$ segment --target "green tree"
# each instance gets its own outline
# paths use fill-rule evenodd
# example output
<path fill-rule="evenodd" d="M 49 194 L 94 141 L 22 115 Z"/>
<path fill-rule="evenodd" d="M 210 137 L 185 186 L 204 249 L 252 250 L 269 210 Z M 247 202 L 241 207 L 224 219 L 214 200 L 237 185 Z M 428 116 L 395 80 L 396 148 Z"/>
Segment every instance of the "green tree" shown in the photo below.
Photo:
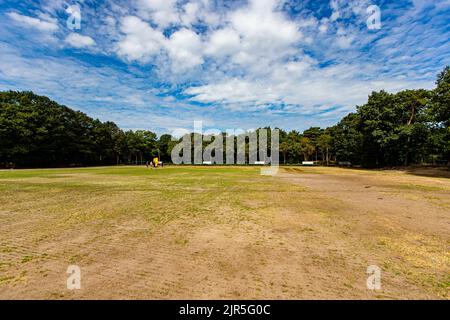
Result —
<path fill-rule="evenodd" d="M 431 100 L 430 115 L 434 122 L 432 133 L 433 137 L 430 139 L 430 143 L 433 147 L 433 152 L 438 154 L 437 156 L 448 162 L 450 164 L 450 93 L 450 66 L 446 66 L 444 70 L 437 76 L 436 87 L 431 94 Z"/>
<path fill-rule="evenodd" d="M 446 66 L 444 70 L 438 75 L 436 83 L 437 87 L 433 90 L 432 95 L 432 105 L 431 110 L 433 111 L 436 122 L 441 122 L 448 128 L 450 125 L 450 66 Z"/>
<path fill-rule="evenodd" d="M 354 113 L 351 113 L 346 116 L 335 126 L 329 129 L 333 138 L 332 145 L 332 149 L 337 161 L 348 161 L 354 164 L 361 164 L 362 162 L 361 156 L 362 150 L 363 136 L 359 129 L 360 127 L 360 118 L 358 114 Z"/>
<path fill-rule="evenodd" d="M 324 156 L 323 157 L 327 165 L 329 165 L 330 159 L 330 150 L 332 146 L 333 141 L 333 137 L 329 134 L 327 133 L 323 133 L 318 137 L 317 142 L 318 147 L 321 151 Z"/>
<path fill-rule="evenodd" d="M 322 135 L 324 130 L 319 127 L 311 127 L 303 132 L 303 136 L 309 139 L 310 141 L 310 143 L 314 148 L 315 159 L 317 162 L 318 158 L 318 153 L 319 149 L 318 142 L 319 137 Z"/>
<path fill-rule="evenodd" d="M 161 135 L 157 143 L 158 148 L 160 152 L 160 156 L 162 161 L 166 162 L 170 162 L 171 160 L 171 152 L 174 145 L 172 143 L 172 136 L 169 134 L 164 134 L 162 135 Z"/>
<path fill-rule="evenodd" d="M 396 125 L 392 133 L 398 139 L 392 142 L 398 154 L 399 161 L 403 160 L 403 164 L 406 166 L 413 162 L 419 162 L 423 155 L 429 132 L 429 128 L 426 115 L 426 107 L 429 101 L 429 92 L 425 90 L 406 90 L 396 94 L 396 99 L 395 112 L 397 117 Z"/>
<path fill-rule="evenodd" d="M 303 155 L 305 161 L 309 161 L 310 157 L 315 153 L 316 149 L 310 138 L 304 137 L 302 137 L 300 140 L 299 144 L 300 150 Z"/>

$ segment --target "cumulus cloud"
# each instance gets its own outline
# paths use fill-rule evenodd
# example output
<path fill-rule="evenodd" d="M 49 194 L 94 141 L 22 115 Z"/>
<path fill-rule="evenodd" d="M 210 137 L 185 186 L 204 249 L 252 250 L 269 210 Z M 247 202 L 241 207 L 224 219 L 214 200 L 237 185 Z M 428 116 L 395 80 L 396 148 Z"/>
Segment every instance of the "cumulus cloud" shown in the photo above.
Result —
<path fill-rule="evenodd" d="M 216 82 L 187 88 L 184 92 L 191 96 L 191 100 L 209 104 L 218 104 L 230 109 L 244 111 L 259 110 L 271 105 L 281 106 L 282 112 L 287 113 L 314 114 L 321 113 L 325 110 L 335 110 L 331 112 L 348 112 L 356 105 L 364 103 L 370 93 L 375 90 L 385 90 L 393 92 L 409 88 L 429 88 L 433 85 L 428 81 L 420 81 L 416 79 L 408 79 L 402 76 L 378 75 L 378 65 L 371 63 L 362 63 L 358 61 L 341 62 L 327 66 L 321 66 L 319 61 L 298 50 L 295 55 L 295 61 L 281 59 L 277 60 L 264 70 L 264 77 L 260 77 L 256 74 L 250 72 L 238 77 L 220 78 Z M 339 26 L 336 31 L 336 35 L 329 39 L 334 39 L 340 48 L 351 48 L 355 36 Z"/>
<path fill-rule="evenodd" d="M 95 45 L 95 41 L 91 37 L 83 35 L 76 33 L 71 33 L 65 38 L 65 43 L 72 47 L 77 48 L 82 48 L 89 47 Z"/>
<path fill-rule="evenodd" d="M 194 67 L 203 63 L 202 53 L 203 51 L 203 44 L 198 34 L 188 29 L 181 29 L 171 35 L 169 39 L 164 43 L 168 51 L 174 65 L 175 69 L 182 69 Z"/>
<path fill-rule="evenodd" d="M 366 8 L 373 2 L 369 0 L 327 0 L 321 1 L 269 0 L 216 1 L 210 0 L 112 0 L 94 7 L 88 1 L 82 2 L 83 28 L 82 33 L 70 33 L 61 22 L 59 31 L 55 17 L 64 14 L 65 0 L 43 0 L 37 10 L 24 12 L 16 11 L 7 13 L 7 23 L 0 22 L 9 32 L 18 34 L 38 46 L 44 37 L 54 39 L 48 46 L 56 51 L 63 47 L 92 48 L 95 44 L 95 52 L 118 57 L 123 60 L 139 79 L 146 79 L 146 85 L 141 82 L 127 99 L 120 99 L 123 104 L 144 108 L 149 104 L 147 95 L 139 93 L 137 87 L 147 92 L 161 86 L 167 87 L 154 104 L 178 107 L 186 103 L 186 110 L 200 104 L 209 104 L 201 112 L 221 113 L 225 117 L 230 109 L 238 111 L 241 116 L 253 112 L 260 114 L 290 114 L 294 120 L 297 115 L 327 114 L 337 116 L 339 112 L 346 112 L 365 101 L 372 90 L 387 89 L 395 90 L 433 86 L 435 75 L 449 57 L 448 29 L 445 23 L 449 8 L 449 0 L 424 1 L 418 0 L 396 4 L 382 2 L 383 29 L 369 31 L 366 25 L 367 15 Z M 39 30 L 39 36 L 27 30 L 21 33 L 19 28 L 9 27 L 11 19 L 16 24 Z M 15 68 L 2 65 L 9 72 L 0 77 L 13 77 Z M 108 97 L 102 97 L 97 103 L 113 103 Z M 42 69 L 33 74 L 31 62 L 29 74 L 38 78 Z M 95 35 L 95 40 L 86 35 Z"/>
<path fill-rule="evenodd" d="M 31 17 L 14 12 L 7 13 L 9 18 L 22 25 L 27 27 L 31 27 L 39 30 L 45 32 L 54 32 L 58 30 L 58 25 L 56 19 L 51 18 L 47 15 L 43 14 L 40 14 L 40 18 Z"/>
<path fill-rule="evenodd" d="M 179 16 L 178 12 L 176 5 L 176 0 L 138 0 L 138 9 L 141 15 L 145 18 L 151 19 L 154 23 L 163 28 L 167 27 L 171 24 L 179 21 Z"/>
<path fill-rule="evenodd" d="M 307 64 L 295 64 L 278 67 L 286 72 L 276 72 L 266 79 L 257 81 L 239 78 L 226 79 L 217 83 L 187 88 L 185 93 L 192 96 L 190 99 L 204 103 L 220 104 L 230 109 L 244 111 L 253 106 L 282 105 L 289 107 L 284 111 L 306 114 L 316 113 L 328 108 L 336 106 L 344 106 L 347 112 L 356 105 L 364 103 L 370 93 L 374 90 L 385 90 L 393 92 L 409 88 L 424 88 L 429 86 L 428 82 L 409 81 L 405 79 L 380 78 L 376 80 L 360 81 L 355 75 L 356 71 L 349 67 L 332 67 L 322 70 Z M 347 69 L 346 73 L 342 73 L 343 69 Z M 307 73 L 307 77 L 303 76 Z"/>
<path fill-rule="evenodd" d="M 203 63 L 203 43 L 199 35 L 190 29 L 184 28 L 172 33 L 168 38 L 159 30 L 154 28 L 148 23 L 135 16 L 127 16 L 122 20 L 121 29 L 124 36 L 119 42 L 117 48 L 117 53 L 124 58 L 141 62 L 147 62 L 158 57 L 163 50 L 170 58 L 170 62 L 174 71 L 188 69 L 194 67 Z"/>
<path fill-rule="evenodd" d="M 228 18 L 230 23 L 239 35 L 241 39 L 241 44 L 239 52 L 232 58 L 232 62 L 245 66 L 264 63 L 269 63 L 274 60 L 284 57 L 293 51 L 288 50 L 301 39 L 301 35 L 296 24 L 275 10 L 277 2 L 273 0 L 252 0 L 249 6 L 235 11 L 230 14 Z"/>
<path fill-rule="evenodd" d="M 210 36 L 209 42 L 207 43 L 206 54 L 217 57 L 224 57 L 230 55 L 236 54 L 240 49 L 240 36 L 236 31 L 231 28 L 225 28 L 214 31 Z"/>
<path fill-rule="evenodd" d="M 374 40 L 375 34 L 361 34 L 361 28 L 365 27 L 367 0 L 332 0 L 327 4 L 332 13 L 319 19 L 313 15 L 289 16 L 283 8 L 284 0 L 252 0 L 225 10 L 216 10 L 211 0 L 195 0 L 179 2 L 175 0 L 135 0 L 136 6 L 134 13 L 119 17 L 119 34 L 115 52 L 125 60 L 154 64 L 170 82 L 176 77 L 181 81 L 190 75 L 204 84 L 193 86 L 187 85 L 184 93 L 190 96 L 191 101 L 221 105 L 239 110 L 260 110 L 270 105 L 283 105 L 286 111 L 307 113 L 334 105 L 350 107 L 363 102 L 371 90 L 389 87 L 403 89 L 415 85 L 397 75 L 391 78 L 375 76 L 376 71 L 368 69 L 358 49 Z M 70 34 L 65 41 L 77 48 L 92 45 L 93 40 Z M 314 57 L 316 53 L 322 60 L 331 59 L 334 63 L 325 67 Z M 421 10 L 426 6 L 422 0 L 414 0 L 414 10 Z M 399 40 L 390 35 L 392 39 L 390 45 Z M 202 67 L 202 73 L 191 71 Z M 352 55 L 358 60 L 351 65 Z M 306 53 L 305 48 L 311 50 L 315 53 Z M 354 24 L 348 23 L 353 18 Z"/>
<path fill-rule="evenodd" d="M 277 9 L 278 1 L 272 0 L 253 0 L 247 5 L 222 15 L 220 23 L 218 14 L 212 13 L 208 1 L 199 1 L 189 2 L 177 10 L 175 1 L 155 1 L 139 0 L 140 8 L 149 14 L 149 22 L 137 17 L 127 17 L 122 20 L 122 26 L 121 30 L 124 36 L 118 45 L 118 54 L 128 59 L 146 62 L 157 55 L 163 50 L 167 53 L 173 66 L 182 66 L 186 69 L 203 64 L 206 56 L 217 58 L 230 57 L 230 62 L 245 68 L 255 68 L 255 64 L 268 64 L 287 55 L 289 51 L 301 38 L 301 33 L 297 24 L 289 19 Z M 155 23 L 159 27 L 166 27 L 170 24 L 190 25 L 200 21 L 211 21 L 217 23 L 217 27 L 207 31 L 203 37 L 188 27 L 180 28 L 169 35 L 156 28 L 151 27 L 151 23 Z M 165 19 L 158 18 L 158 13 L 165 12 Z"/>
<path fill-rule="evenodd" d="M 121 56 L 129 60 L 148 61 L 152 55 L 158 54 L 160 51 L 164 42 L 165 38 L 161 31 L 154 29 L 150 25 L 139 18 L 134 16 L 127 16 L 122 19 L 121 30 L 124 34 L 123 39 L 117 44 L 117 53 Z"/>

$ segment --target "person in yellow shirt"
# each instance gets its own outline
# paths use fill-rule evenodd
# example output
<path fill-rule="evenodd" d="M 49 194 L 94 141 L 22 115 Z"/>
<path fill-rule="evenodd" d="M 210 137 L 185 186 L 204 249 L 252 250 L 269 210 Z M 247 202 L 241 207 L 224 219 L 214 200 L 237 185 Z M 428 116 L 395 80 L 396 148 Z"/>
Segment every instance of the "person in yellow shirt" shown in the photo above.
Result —
<path fill-rule="evenodd" d="M 153 163 L 155 168 L 158 167 L 159 161 L 160 160 L 156 157 L 153 159 Z"/>

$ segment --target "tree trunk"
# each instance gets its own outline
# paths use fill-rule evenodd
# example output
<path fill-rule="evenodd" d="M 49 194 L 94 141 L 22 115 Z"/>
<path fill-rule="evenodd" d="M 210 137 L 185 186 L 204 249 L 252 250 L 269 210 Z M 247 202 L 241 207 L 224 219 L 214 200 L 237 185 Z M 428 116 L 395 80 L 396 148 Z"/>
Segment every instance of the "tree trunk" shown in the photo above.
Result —
<path fill-rule="evenodd" d="M 411 139 L 409 135 L 408 138 L 406 147 L 406 151 L 404 165 L 405 167 L 408 166 L 409 162 L 409 153 L 410 139 Z"/>
<path fill-rule="evenodd" d="M 408 166 L 409 162 L 409 151 L 411 139 L 410 134 L 408 137 L 406 148 L 406 152 L 405 159 L 404 163 L 405 167 Z M 415 107 L 414 102 L 411 107 L 411 114 L 409 119 L 407 123 L 408 128 L 409 127 L 411 126 L 414 119 L 415 113 Z"/>

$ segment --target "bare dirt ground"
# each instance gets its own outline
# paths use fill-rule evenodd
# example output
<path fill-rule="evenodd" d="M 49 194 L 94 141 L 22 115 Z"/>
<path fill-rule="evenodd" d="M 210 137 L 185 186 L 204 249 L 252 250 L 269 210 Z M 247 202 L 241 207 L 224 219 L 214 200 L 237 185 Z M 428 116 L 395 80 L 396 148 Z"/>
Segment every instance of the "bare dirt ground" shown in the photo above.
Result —
<path fill-rule="evenodd" d="M 0 298 L 11 299 L 272 299 L 448 299 L 450 289 L 450 180 L 442 177 L 431 177 L 398 171 L 373 171 L 324 168 L 283 168 L 276 177 L 260 177 L 258 168 L 219 168 L 203 169 L 182 167 L 149 172 L 141 168 L 121 169 L 100 169 L 47 172 L 19 177 L 0 173 Z M 368 290 L 366 285 L 368 265 L 378 265 L 382 271 L 382 289 L 378 291 Z M 82 290 L 66 289 L 67 267 L 72 264 L 80 266 Z"/>

